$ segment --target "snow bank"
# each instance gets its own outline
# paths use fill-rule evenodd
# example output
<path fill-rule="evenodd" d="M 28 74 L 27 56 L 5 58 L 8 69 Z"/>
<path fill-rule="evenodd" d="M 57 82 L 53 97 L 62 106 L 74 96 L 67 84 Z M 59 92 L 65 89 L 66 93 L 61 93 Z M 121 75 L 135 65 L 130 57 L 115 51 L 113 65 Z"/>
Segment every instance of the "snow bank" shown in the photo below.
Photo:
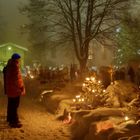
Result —
<path fill-rule="evenodd" d="M 91 110 L 87 110 L 72 112 L 74 113 L 73 117 L 74 121 L 71 127 L 71 130 L 73 137 L 74 140 L 93 140 L 91 139 L 100 140 L 119 140 L 117 139 L 124 136 L 128 136 L 128 137 L 140 134 L 140 127 L 134 123 L 136 122 L 131 118 L 128 120 L 125 119 L 125 115 L 129 114 L 125 108 L 115 109 L 117 108 L 97 108 L 99 109 Z M 123 135 L 122 133 L 123 131 Z"/>
<path fill-rule="evenodd" d="M 114 84 L 109 85 L 106 90 L 107 94 L 108 95 L 106 95 L 108 99 L 106 100 L 108 101 L 106 101 L 108 105 L 115 107 L 123 107 L 127 105 L 129 103 L 135 98 L 136 98 L 139 93 L 140 95 L 140 92 L 137 87 L 137 86 L 130 82 L 125 81 L 121 81 L 121 80 L 119 81 L 115 81 Z"/>

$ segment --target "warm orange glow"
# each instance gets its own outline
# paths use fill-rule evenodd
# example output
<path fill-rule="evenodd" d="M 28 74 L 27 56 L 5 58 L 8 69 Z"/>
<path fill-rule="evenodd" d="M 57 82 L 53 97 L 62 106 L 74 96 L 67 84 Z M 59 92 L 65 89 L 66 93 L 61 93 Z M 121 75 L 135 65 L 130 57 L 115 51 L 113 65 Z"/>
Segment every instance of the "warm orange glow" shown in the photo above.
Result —
<path fill-rule="evenodd" d="M 76 99 L 73 99 L 73 102 L 76 102 Z"/>
<path fill-rule="evenodd" d="M 98 133 L 104 130 L 106 130 L 110 128 L 113 128 L 114 126 L 113 122 L 112 122 L 108 120 L 109 121 L 103 121 L 96 124 L 96 132 Z"/>
<path fill-rule="evenodd" d="M 80 98 L 80 95 L 77 95 L 76 98 Z"/>
<path fill-rule="evenodd" d="M 91 77 L 91 80 L 94 81 L 95 81 L 95 77 Z"/>
<path fill-rule="evenodd" d="M 84 82 L 83 84 L 84 88 L 86 85 Z"/>
<path fill-rule="evenodd" d="M 88 81 L 91 79 L 88 77 L 85 79 Z"/>
<path fill-rule="evenodd" d="M 130 119 L 128 118 L 130 117 L 126 116 L 124 117 L 125 121 L 128 121 Z"/>
<path fill-rule="evenodd" d="M 92 90 L 92 92 L 95 92 L 95 90 Z"/>

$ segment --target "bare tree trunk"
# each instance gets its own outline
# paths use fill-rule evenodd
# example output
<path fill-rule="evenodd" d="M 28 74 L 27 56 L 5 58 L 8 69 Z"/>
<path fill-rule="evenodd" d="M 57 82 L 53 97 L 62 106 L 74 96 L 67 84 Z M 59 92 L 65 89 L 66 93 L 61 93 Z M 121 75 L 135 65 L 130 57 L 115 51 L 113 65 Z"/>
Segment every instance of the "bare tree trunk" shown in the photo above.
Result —
<path fill-rule="evenodd" d="M 80 67 L 80 71 L 81 75 L 86 72 L 86 68 L 87 60 L 81 60 L 79 61 Z"/>

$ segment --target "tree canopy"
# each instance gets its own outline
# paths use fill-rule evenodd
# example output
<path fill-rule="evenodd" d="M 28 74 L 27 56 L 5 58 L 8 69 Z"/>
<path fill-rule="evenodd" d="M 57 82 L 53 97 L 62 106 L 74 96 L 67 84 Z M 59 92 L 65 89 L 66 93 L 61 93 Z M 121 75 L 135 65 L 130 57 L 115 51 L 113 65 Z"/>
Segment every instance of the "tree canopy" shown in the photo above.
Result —
<path fill-rule="evenodd" d="M 122 10 L 127 9 L 127 4 L 129 0 L 29 0 L 29 5 L 24 6 L 21 11 L 30 19 L 30 24 L 24 25 L 24 29 L 28 29 L 30 37 L 30 41 L 31 41 L 34 47 L 37 46 L 39 51 L 44 50 L 39 46 L 43 46 L 42 43 L 45 43 L 46 40 L 45 33 L 50 36 L 53 41 L 58 42 L 58 44 L 65 42 L 72 42 L 76 57 L 79 62 L 81 72 L 85 70 L 88 58 L 89 49 L 89 45 L 90 41 L 94 39 L 101 42 L 111 37 L 112 33 L 114 29 L 119 23 L 118 17 L 121 16 Z"/>
<path fill-rule="evenodd" d="M 131 60 L 134 60 L 139 59 L 140 55 L 140 33 L 139 35 L 140 29 L 140 22 L 138 18 L 132 18 L 131 14 L 127 12 L 122 20 L 122 24 L 120 26 L 118 30 L 117 37 L 117 46 L 118 46 L 115 57 L 115 64 L 119 66 L 120 66 L 127 63 Z"/>
<path fill-rule="evenodd" d="M 60 40 L 67 41 L 72 41 L 76 55 L 77 58 L 79 62 L 81 71 L 85 69 L 88 57 L 89 44 L 92 39 L 97 39 L 95 40 L 101 41 L 104 39 L 108 38 L 108 37 L 114 28 L 115 26 L 119 24 L 118 18 L 117 17 L 122 14 L 121 13 L 122 8 L 123 8 L 127 7 L 125 3 L 129 1 L 127 0 L 52 0 L 49 2 L 50 12 L 51 13 L 49 18 L 50 20 L 50 25 L 53 25 L 53 32 L 58 35 Z"/>

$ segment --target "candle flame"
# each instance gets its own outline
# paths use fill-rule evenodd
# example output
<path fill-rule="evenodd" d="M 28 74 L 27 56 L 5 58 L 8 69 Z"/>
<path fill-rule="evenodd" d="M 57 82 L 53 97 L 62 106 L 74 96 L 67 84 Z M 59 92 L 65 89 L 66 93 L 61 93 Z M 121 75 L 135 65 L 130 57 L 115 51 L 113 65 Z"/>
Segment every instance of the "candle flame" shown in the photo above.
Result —
<path fill-rule="evenodd" d="M 73 99 L 73 102 L 76 102 L 76 99 Z"/>
<path fill-rule="evenodd" d="M 84 82 L 83 84 L 84 88 L 86 85 Z"/>
<path fill-rule="evenodd" d="M 130 119 L 128 118 L 130 117 L 126 116 L 124 117 L 125 121 L 128 121 Z"/>
<path fill-rule="evenodd" d="M 95 77 L 91 77 L 91 80 L 94 81 L 95 79 Z"/>
<path fill-rule="evenodd" d="M 80 95 L 77 95 L 76 98 L 80 98 Z"/>
<path fill-rule="evenodd" d="M 85 79 L 88 81 L 91 79 L 88 77 Z"/>

